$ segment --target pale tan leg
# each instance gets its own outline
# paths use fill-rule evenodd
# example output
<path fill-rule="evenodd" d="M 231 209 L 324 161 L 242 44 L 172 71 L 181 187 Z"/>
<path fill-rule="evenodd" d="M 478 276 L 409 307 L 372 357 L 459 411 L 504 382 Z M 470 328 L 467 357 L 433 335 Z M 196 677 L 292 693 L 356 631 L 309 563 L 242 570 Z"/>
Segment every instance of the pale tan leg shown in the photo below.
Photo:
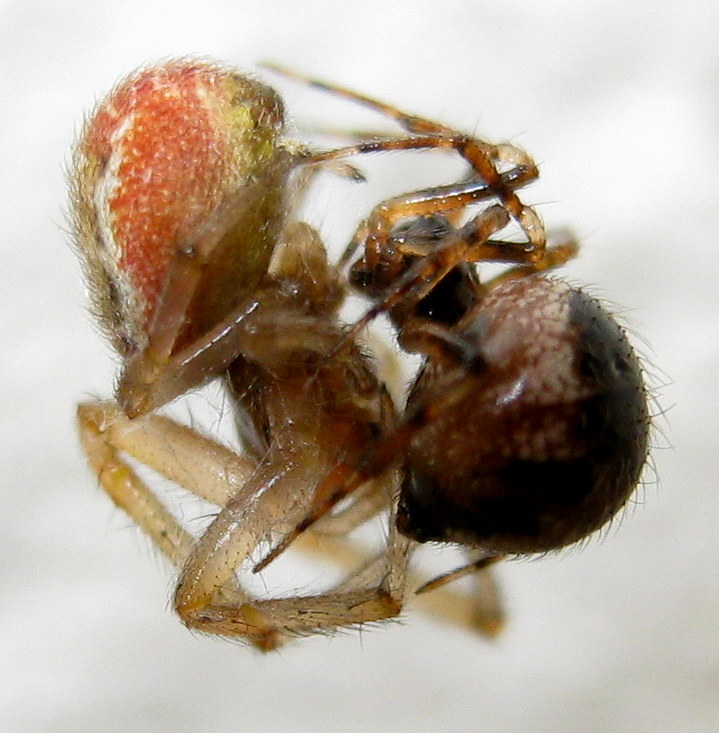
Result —
<path fill-rule="evenodd" d="M 78 409 L 78 419 L 81 442 L 91 468 L 97 477 L 100 484 L 118 507 L 125 511 L 174 565 L 179 567 L 188 555 L 195 539 L 181 526 L 163 504 L 119 455 L 118 449 L 112 442 L 113 418 L 120 412 L 110 403 L 90 403 L 80 405 Z"/>
<path fill-rule="evenodd" d="M 114 402 L 83 403 L 77 408 L 83 445 L 93 468 L 98 473 L 94 456 L 106 456 L 110 452 L 123 451 L 145 465 L 196 495 L 218 506 L 222 506 L 246 484 L 256 467 L 254 462 L 221 445 L 193 429 L 160 415 L 152 414 L 133 420 L 128 419 Z"/>
<path fill-rule="evenodd" d="M 288 511 L 287 496 L 293 496 L 298 487 L 316 484 L 316 468 L 308 469 L 300 464 L 278 471 L 274 465 L 261 466 L 251 481 L 253 488 L 246 493 L 254 497 L 248 502 L 231 500 L 196 544 L 182 572 L 175 597 L 175 606 L 185 623 L 200 630 L 227 635 L 255 634 L 269 639 L 278 633 L 309 633 L 389 618 L 400 612 L 404 598 L 404 568 L 395 565 L 406 562 L 406 553 L 396 553 L 391 539 L 384 563 L 372 563 L 374 570 L 365 584 L 351 583 L 351 590 L 331 591 L 321 595 L 256 601 L 237 607 L 216 604 L 214 598 L 215 590 L 224 586 L 262 541 L 270 539 L 271 531 L 287 532 L 307 513 L 307 506 L 301 501 Z"/>
<path fill-rule="evenodd" d="M 407 606 L 410 611 L 414 606 L 445 623 L 481 633 L 486 636 L 493 637 L 503 630 L 505 615 L 495 575 L 489 567 L 472 574 L 472 580 L 474 587 L 471 592 L 465 593 L 453 589 L 451 585 L 443 586 L 426 593 L 410 597 Z M 415 587 L 415 576 L 411 575 L 409 581 L 411 587 Z"/>
<path fill-rule="evenodd" d="M 307 475 L 287 470 L 284 476 L 272 475 L 212 441 L 168 419 L 152 415 L 130 422 L 112 402 L 80 405 L 78 412 L 82 442 L 91 466 L 105 491 L 140 527 L 175 566 L 183 568 L 176 595 L 176 608 L 187 625 L 210 632 L 238 636 L 248 635 L 256 646 L 268 650 L 280 644 L 286 633 L 302 634 L 388 618 L 399 614 L 404 600 L 404 578 L 410 543 L 390 533 L 388 549 L 370 562 L 336 589 L 316 596 L 258 600 L 238 586 L 235 573 L 260 542 L 274 530 L 291 527 L 295 515 L 307 509 L 300 502 L 287 517 L 285 484 L 297 480 L 310 487 Z M 214 504 L 226 504 L 203 537 L 196 541 L 119 455 L 123 451 Z M 178 469 L 177 461 L 187 450 L 198 459 Z M 257 491 L 264 481 L 269 490 Z"/>
<path fill-rule="evenodd" d="M 349 507 L 334 514 L 326 514 L 311 527 L 307 530 L 322 535 L 337 537 L 344 536 L 371 519 L 382 511 L 390 508 L 392 501 L 392 493 L 388 491 L 385 481 L 378 479 L 374 479 L 352 494 L 352 503 Z"/>
<path fill-rule="evenodd" d="M 505 616 L 500 593 L 493 568 L 488 567 L 471 574 L 472 589 L 468 591 L 456 590 L 453 584 L 444 585 L 425 593 L 417 595 L 413 591 L 424 586 L 433 577 L 417 569 L 409 570 L 406 580 L 407 592 L 405 610 L 411 612 L 415 609 L 442 622 L 490 637 L 496 636 L 503 628 Z M 335 564 L 348 568 L 356 567 L 366 555 L 362 549 L 338 537 L 320 537 L 308 531 L 296 540 L 292 546 L 305 554 L 321 559 L 331 558 Z M 411 555 L 416 545 L 410 542 L 406 551 Z"/>

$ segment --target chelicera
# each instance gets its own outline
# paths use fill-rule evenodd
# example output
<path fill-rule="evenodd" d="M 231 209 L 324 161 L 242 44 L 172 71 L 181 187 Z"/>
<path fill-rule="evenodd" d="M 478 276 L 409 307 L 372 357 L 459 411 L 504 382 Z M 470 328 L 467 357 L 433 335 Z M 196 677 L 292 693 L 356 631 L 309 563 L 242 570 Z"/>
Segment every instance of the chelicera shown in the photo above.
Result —
<path fill-rule="evenodd" d="M 181 58 L 141 70 L 118 85 L 89 118 L 76 150 L 72 181 L 75 236 L 99 321 L 124 361 L 115 401 L 82 404 L 78 412 L 83 445 L 101 485 L 181 571 L 173 604 L 185 624 L 201 631 L 249 639 L 260 649 L 273 649 L 288 635 L 315 633 L 395 617 L 419 582 L 406 568 L 416 541 L 452 542 L 471 548 L 473 571 L 507 554 L 542 552 L 581 539 L 612 517 L 633 490 L 645 459 L 648 418 L 639 367 L 622 331 L 598 304 L 582 292 L 538 274 L 573 256 L 573 242 L 547 248 L 541 219 L 515 193 L 538 175 L 530 156 L 511 145 L 493 145 L 334 87 L 324 87 L 383 112 L 402 124 L 408 134 L 318 153 L 284 138 L 282 101 L 267 85 L 218 65 Z M 355 154 L 426 148 L 455 151 L 468 162 L 473 173 L 459 183 L 407 194 L 379 205 L 360 227 L 340 265 L 363 247 L 348 280 L 375 304 L 349 331 L 337 318 L 346 287 L 338 268 L 330 266 L 317 232 L 292 216 L 312 171 Z M 322 594 L 259 599 L 242 583 L 249 569 L 262 570 L 293 542 L 324 541 L 338 557 L 347 534 L 379 512 L 390 516 L 384 547 L 365 557 L 344 582 Z M 157 413 L 164 404 L 216 376 L 225 380 L 244 450 L 239 454 Z M 427 357 L 400 416 L 356 338 L 361 328 L 381 312 L 389 312 L 403 349 Z M 197 538 L 186 530 L 126 459 L 144 464 L 220 508 L 207 530 Z M 441 588 L 431 593 L 441 614 L 491 630 L 499 614 L 494 594 L 462 596 Z M 509 269 L 495 281 L 480 282 L 474 262 L 508 262 Z M 500 235 L 512 219 L 524 234 L 517 244 Z"/>

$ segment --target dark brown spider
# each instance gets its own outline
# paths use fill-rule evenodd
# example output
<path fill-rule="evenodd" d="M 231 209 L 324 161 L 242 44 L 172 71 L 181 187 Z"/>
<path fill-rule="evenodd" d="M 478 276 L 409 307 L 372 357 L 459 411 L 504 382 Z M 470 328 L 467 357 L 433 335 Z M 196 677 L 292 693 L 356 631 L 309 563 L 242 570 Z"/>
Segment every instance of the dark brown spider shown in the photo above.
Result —
<path fill-rule="evenodd" d="M 510 146 L 493 146 L 432 122 L 413 117 L 344 90 L 340 93 L 389 115 L 409 131 L 424 136 L 374 144 L 383 148 L 439 147 L 456 149 L 474 170 L 465 182 L 399 196 L 380 204 L 360 228 L 342 260 L 362 245 L 363 255 L 350 269 L 349 282 L 375 304 L 351 331 L 352 335 L 382 312 L 388 312 L 403 350 L 425 355 L 425 361 L 409 392 L 402 420 L 386 437 L 367 447 L 353 476 L 329 476 L 317 492 L 333 501 L 404 456 L 397 524 L 400 532 L 418 541 L 454 542 L 477 550 L 480 566 L 501 556 L 545 552 L 576 542 L 603 526 L 624 506 L 638 482 L 647 456 L 649 417 L 641 367 L 625 334 L 604 306 L 581 290 L 540 274 L 574 256 L 577 247 L 571 239 L 546 249 L 544 231 L 534 211 L 521 203 L 515 191 L 538 175 L 527 155 Z M 473 262 L 501 261 L 514 265 L 502 275 L 482 284 Z M 527 235 L 520 243 L 495 238 L 513 216 Z M 486 201 L 490 204 L 460 225 L 468 205 Z M 354 146 L 357 153 L 372 149 L 373 142 Z M 310 517 L 298 529 L 311 525 Z"/>

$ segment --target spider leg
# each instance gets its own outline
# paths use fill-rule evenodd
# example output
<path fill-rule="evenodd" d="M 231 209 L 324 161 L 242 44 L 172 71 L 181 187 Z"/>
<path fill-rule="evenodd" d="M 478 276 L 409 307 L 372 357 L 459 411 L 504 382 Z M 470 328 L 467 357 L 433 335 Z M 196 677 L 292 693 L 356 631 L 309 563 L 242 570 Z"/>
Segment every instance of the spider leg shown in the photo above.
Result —
<path fill-rule="evenodd" d="M 499 205 L 494 205 L 485 210 L 464 226 L 452 232 L 446 237 L 425 257 L 418 259 L 384 294 L 346 333 L 343 340 L 352 340 L 376 317 L 410 298 L 412 302 L 417 302 L 429 293 L 438 281 L 460 262 L 505 259 L 509 257 L 511 261 L 516 261 L 517 252 L 521 250 L 521 245 L 499 248 L 490 242 L 491 236 L 506 226 L 509 218 L 505 208 Z M 522 260 L 527 258 L 526 250 L 521 256 Z"/>
<path fill-rule="evenodd" d="M 415 593 L 419 595 L 436 589 L 448 583 L 471 574 L 479 571 L 503 559 L 504 555 L 493 553 L 485 553 L 468 563 L 453 570 L 447 572 L 428 581 L 416 589 Z"/>
<path fill-rule="evenodd" d="M 537 262 L 523 262 L 484 282 L 487 289 L 491 289 L 505 282 L 532 274 L 558 268 L 578 255 L 579 245 L 573 234 L 566 232 L 551 236 L 542 259 Z M 505 246 L 511 246 L 508 242 Z"/>
<path fill-rule="evenodd" d="M 455 216 L 468 206 L 481 202 L 496 196 L 495 190 L 484 180 L 472 178 L 467 181 L 425 189 L 393 197 L 377 205 L 368 218 L 361 223 L 338 262 L 338 267 L 342 268 L 350 259 L 359 245 L 364 248 L 363 257 L 369 267 L 378 260 L 392 235 L 392 231 L 398 222 L 411 217 L 426 216 L 438 213 Z M 514 189 L 522 187 L 536 179 L 537 171 L 532 166 L 518 165 L 500 175 L 504 186 Z"/>
<path fill-rule="evenodd" d="M 497 164 L 507 157 L 511 157 L 513 163 L 522 157 L 522 152 L 518 149 L 506 144 L 495 146 L 458 133 L 447 136 L 428 135 L 405 138 L 395 138 L 362 142 L 355 145 L 323 152 L 308 153 L 304 163 L 315 163 L 355 155 L 395 150 L 428 149 L 444 149 L 454 150 L 471 165 L 478 178 L 485 182 L 525 232 L 529 244 L 539 258 L 546 242 L 546 234 L 541 220 L 535 211 L 521 202 L 513 188 L 505 183 Z M 531 178 L 537 178 L 537 168 L 527 155 L 525 161 L 522 165 L 531 171 Z"/>
<path fill-rule="evenodd" d="M 125 450 L 132 455 L 132 445 L 124 444 L 123 439 L 126 435 L 124 428 L 132 427 L 132 431 L 142 431 L 142 426 L 136 422 L 131 424 L 114 403 L 85 403 L 78 406 L 78 420 L 81 442 L 91 468 L 97 477 L 100 484 L 116 505 L 128 514 L 170 561 L 174 565 L 179 567 L 188 555 L 194 542 L 192 535 L 184 529 L 166 507 L 121 456 L 119 452 Z M 155 467 L 176 477 L 176 466 L 167 453 L 162 457 L 152 450 L 153 437 L 149 437 L 148 452 L 154 459 Z M 147 418 L 149 433 L 161 434 L 163 430 L 153 415 Z M 197 479 L 203 468 L 191 466 L 184 478 L 194 474 Z M 202 479 L 189 482 L 202 486 Z M 204 459 L 204 451 L 200 450 L 196 454 Z M 165 432 L 172 432 L 172 428 L 165 426 Z M 130 433 L 129 439 L 132 443 L 134 436 Z"/>
<path fill-rule="evenodd" d="M 351 583 L 318 595 L 262 600 L 252 598 L 239 605 L 216 602 L 216 591 L 232 580 L 236 571 L 270 532 L 284 532 L 304 513 L 304 506 L 287 513 L 286 499 L 298 485 L 310 485 L 315 468 L 303 466 L 277 468 L 269 464 L 260 468 L 250 483 L 251 501 L 230 500 L 193 548 L 182 570 L 175 595 L 175 608 L 186 624 L 196 629 L 230 636 L 255 635 L 270 639 L 277 634 L 302 634 L 390 618 L 400 613 L 404 598 L 404 569 L 409 553 L 409 541 L 397 538 L 391 529 L 388 540 L 388 551 L 369 564 L 371 571 L 360 570 L 361 582 Z"/>
<path fill-rule="evenodd" d="M 492 637 L 496 636 L 502 629 L 505 617 L 501 596 L 492 568 L 488 566 L 471 572 L 471 585 L 469 589 L 458 589 L 447 583 L 434 587 L 431 592 L 409 592 L 404 605 L 409 609 L 414 608 L 438 621 Z M 355 545 L 336 537 L 317 536 L 316 532 L 307 532 L 295 541 L 292 548 L 320 560 L 325 560 L 330 556 L 333 562 L 347 568 L 358 567 L 365 561 L 365 572 L 371 572 L 371 562 L 366 561 L 366 555 Z M 420 589 L 434 580 L 414 568 L 409 569 L 405 583 L 408 589 Z M 345 589 L 362 580 L 359 572 L 348 578 L 347 585 L 337 586 Z M 410 542 L 410 554 L 415 550 L 414 542 Z M 378 555 L 373 562 L 382 561 Z"/>
<path fill-rule="evenodd" d="M 424 117 L 407 113 L 394 106 L 338 85 L 318 80 L 278 65 L 264 62 L 259 66 L 290 79 L 307 85 L 311 87 L 368 108 L 390 119 L 407 131 L 415 135 L 428 134 L 448 137 L 462 134 L 456 130 Z M 528 155 L 518 148 L 507 143 L 494 147 L 507 149 L 505 155 L 511 150 L 513 155 L 518 155 L 526 160 L 531 160 Z"/>
<path fill-rule="evenodd" d="M 323 91 L 373 110 L 391 119 L 407 130 L 414 133 L 426 132 L 447 134 L 452 132 L 451 128 L 445 127 L 435 122 L 403 112 L 393 106 L 337 85 L 332 84 L 315 79 L 273 63 L 263 62 L 259 66 L 290 79 L 297 81 L 318 90 Z"/>
<path fill-rule="evenodd" d="M 80 404 L 78 408 L 78 419 L 81 442 L 89 463 L 100 484 L 118 508 L 122 509 L 176 568 L 181 568 L 192 550 L 196 539 L 178 521 L 163 502 L 132 469 L 120 453 L 131 456 L 204 499 L 218 505 L 224 504 L 234 487 L 243 486 L 255 465 L 196 432 L 165 417 L 153 414 L 131 422 L 113 402 Z M 218 601 L 238 605 L 248 598 L 234 579 L 217 592 Z"/>
<path fill-rule="evenodd" d="M 485 567 L 471 573 L 471 587 L 469 591 L 458 591 L 448 584 L 434 588 L 429 592 L 424 592 L 408 600 L 408 606 L 415 605 L 425 613 L 443 622 L 453 626 L 478 632 L 487 637 L 496 637 L 505 625 L 505 615 L 501 595 L 492 567 Z"/>
<path fill-rule="evenodd" d="M 176 609 L 186 623 L 197 629 L 235 636 L 245 636 L 263 650 L 276 647 L 286 635 L 363 623 L 397 615 L 404 601 L 405 571 L 411 543 L 390 529 L 386 549 L 368 561 L 363 553 L 345 553 L 345 558 L 364 565 L 335 589 L 313 596 L 259 600 L 242 588 L 235 572 L 268 532 L 281 530 L 287 524 L 285 496 L 298 483 L 311 486 L 308 466 L 277 473 L 277 468 L 261 467 L 188 428 L 154 414 L 131 421 L 112 403 L 90 403 L 79 406 L 78 415 L 82 440 L 88 459 L 102 486 L 119 508 L 126 512 L 181 573 L 176 594 Z M 121 452 L 131 456 L 199 496 L 223 507 L 206 533 L 197 541 L 179 522 L 122 457 Z"/>

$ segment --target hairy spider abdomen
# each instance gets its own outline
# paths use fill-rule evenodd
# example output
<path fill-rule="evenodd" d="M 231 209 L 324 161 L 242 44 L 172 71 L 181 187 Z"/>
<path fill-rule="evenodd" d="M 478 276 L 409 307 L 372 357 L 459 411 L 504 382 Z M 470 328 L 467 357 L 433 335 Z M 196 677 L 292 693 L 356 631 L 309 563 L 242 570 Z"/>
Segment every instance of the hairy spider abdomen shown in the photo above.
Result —
<path fill-rule="evenodd" d="M 595 299 L 565 283 L 535 275 L 498 285 L 457 326 L 456 333 L 465 343 L 465 352 L 476 366 L 472 388 L 451 408 L 430 420 L 415 436 L 409 448 L 410 466 L 402 491 L 398 523 L 400 531 L 420 541 L 454 541 L 504 553 L 544 552 L 575 542 L 605 524 L 625 503 L 637 483 L 646 458 L 649 418 L 639 363 L 620 326 Z M 428 364 L 416 381 L 408 401 L 408 410 L 442 392 L 444 370 Z"/>
<path fill-rule="evenodd" d="M 202 271 L 202 278 L 185 307 L 184 330 L 177 339 L 186 343 L 221 320 L 242 297 L 254 290 L 266 272 L 285 214 L 285 183 L 292 160 L 282 146 L 284 116 L 282 100 L 272 89 L 252 78 L 211 62 L 184 58 L 142 68 L 122 81 L 97 107 L 85 126 L 74 153 L 72 187 L 73 215 L 77 249 L 82 256 L 98 318 L 120 353 L 128 356 L 146 347 L 151 327 L 171 289 L 177 291 L 178 264 L 186 260 L 185 269 Z"/>

